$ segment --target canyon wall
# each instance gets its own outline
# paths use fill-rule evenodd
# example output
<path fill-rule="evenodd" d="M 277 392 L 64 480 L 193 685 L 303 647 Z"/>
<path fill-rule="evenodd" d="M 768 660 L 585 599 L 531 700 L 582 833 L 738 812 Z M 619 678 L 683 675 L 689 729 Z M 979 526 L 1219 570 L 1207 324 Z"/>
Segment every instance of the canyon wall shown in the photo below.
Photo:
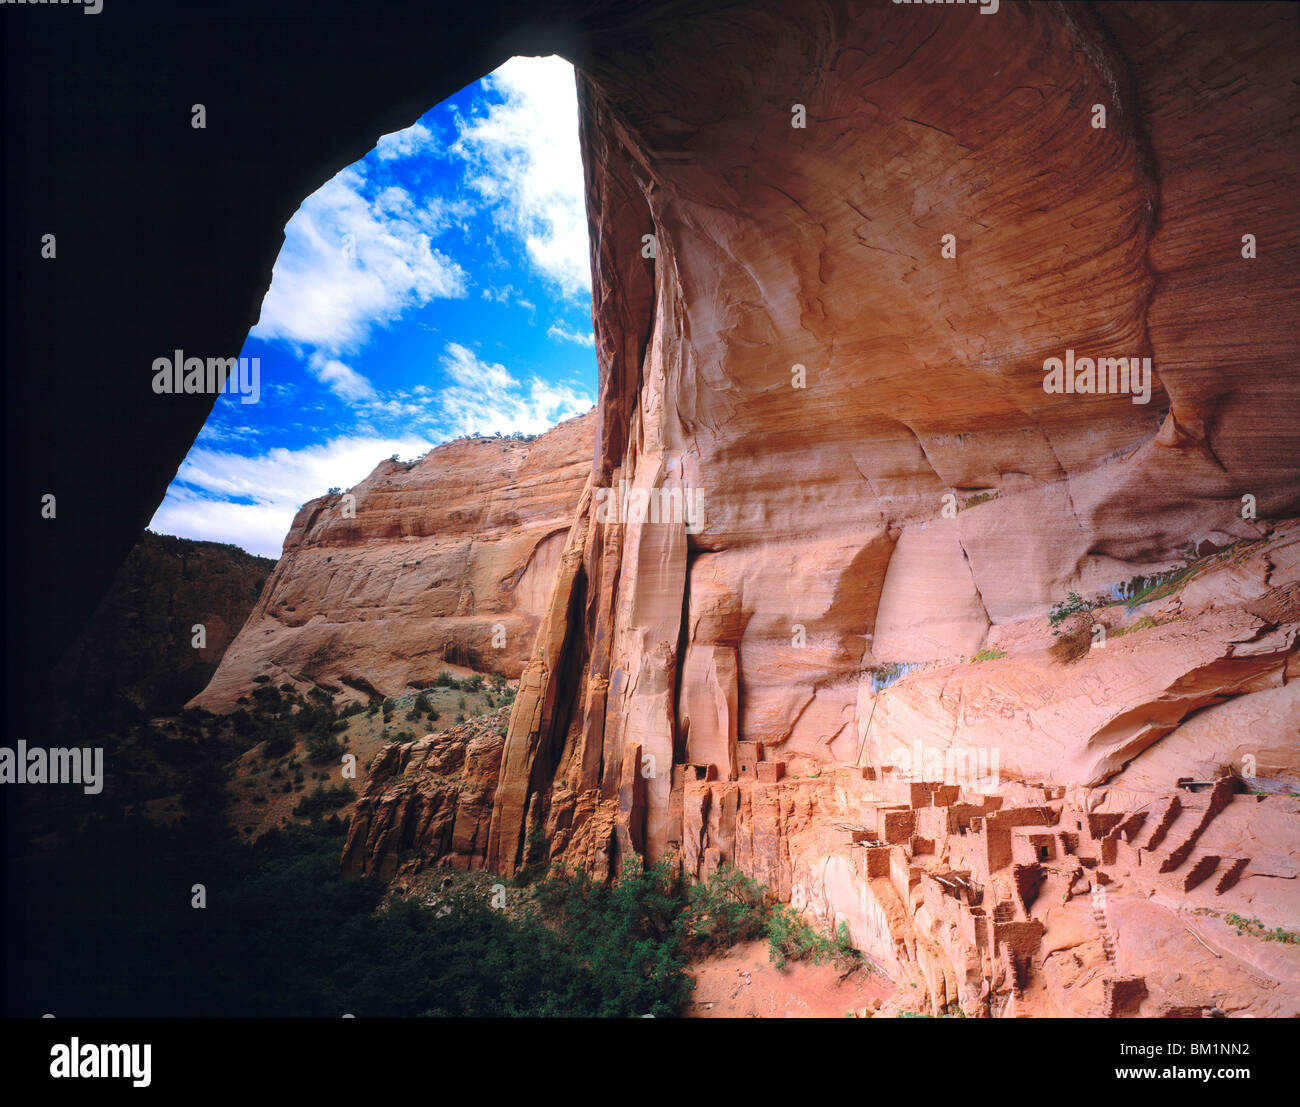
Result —
<path fill-rule="evenodd" d="M 600 376 L 593 465 L 567 525 L 550 530 L 550 585 L 506 733 L 432 737 L 385 752 L 344 851 L 348 869 L 386 874 L 438 861 L 508 874 L 547 855 L 610 877 L 634 856 L 673 859 L 697 878 L 733 863 L 784 899 L 835 921 L 933 1013 L 1118 1015 L 1293 1014 L 1300 1010 L 1300 969 L 1294 952 L 1233 930 L 1232 918 L 1295 923 L 1300 592 L 1300 399 L 1291 251 L 1299 244 L 1295 24 L 1287 9 L 1072 5 L 937 6 L 773 3 L 676 11 L 673 21 L 594 22 L 576 48 Z M 1045 389 L 1051 359 L 1080 370 L 1079 388 Z M 1082 366 L 1117 357 L 1141 377 L 1087 376 Z"/>
<path fill-rule="evenodd" d="M 21 511 L 8 550 L 18 569 L 10 682 L 41 706 L 52 667 L 160 501 L 213 398 L 154 396 L 139 382 L 159 349 L 234 354 L 255 319 L 286 221 L 303 198 L 389 133 L 514 53 L 564 51 L 578 64 L 601 393 L 594 459 L 571 473 L 568 501 L 534 532 L 557 565 L 510 643 L 522 690 L 500 749 L 489 733 L 386 755 L 356 867 L 388 869 L 394 840 L 460 864 L 516 869 L 534 842 L 609 874 L 633 852 L 681 856 L 696 874 L 732 859 L 792 900 L 847 922 L 856 941 L 933 1003 L 1001 1014 L 1069 1009 L 1078 1013 L 1295 1012 L 1294 950 L 1204 922 L 1226 906 L 1294 927 L 1296 871 L 1294 529 L 1282 521 L 1300 512 L 1295 294 L 1297 25 L 1290 5 L 925 5 L 833 2 L 523 3 L 487 0 L 456 15 L 419 5 L 319 19 L 307 4 L 269 23 L 261 6 L 234 0 L 212 21 L 178 10 L 15 22 L 6 83 L 43 106 L 14 122 L 12 151 L 28 170 L 6 195 L 17 241 L 58 212 L 59 263 L 12 251 L 16 308 L 8 416 L 19 503 L 58 493 L 58 521 Z M 357 697 L 424 679 L 448 650 L 481 665 L 482 626 L 448 630 L 462 604 L 508 607 L 464 535 L 426 602 L 406 595 L 405 554 L 379 551 L 375 591 L 332 501 L 317 502 L 292 539 L 304 581 L 253 613 L 262 635 L 283 645 L 260 656 L 250 634 L 210 705 L 225 709 L 259 672 Z M 1057 657 L 1048 605 L 1187 560 L 1197 553 L 1197 576 L 1149 611 L 1095 610 L 1079 656 Z M 1044 359 L 1150 356 L 1151 397 L 1042 391 Z M 1002 756 L 1004 782 L 944 793 L 896 777 L 902 751 L 970 751 Z M 634 507 L 653 490 L 690 493 L 704 523 L 610 521 L 604 490 L 631 486 Z M 224 89 L 216 125 L 201 137 L 173 123 L 192 86 Z M 110 111 L 84 111 L 124 68 L 148 69 L 162 50 L 176 61 L 148 82 L 118 83 Z M 254 40 L 284 80 L 229 62 Z M 376 545 L 428 542 L 393 513 Z M 252 166 L 251 184 L 230 204 L 231 165 Z M 513 574 L 538 547 L 521 543 L 499 565 Z M 318 605 L 346 551 L 342 591 Z M 382 509 L 383 465 L 365 502 Z M 1070 894 L 1087 869 L 1088 910 Z M 38 711 L 14 732 L 44 730 Z M 309 554 L 313 534 L 338 546 Z"/>
<path fill-rule="evenodd" d="M 624 813 L 624 841 L 641 841 L 650 860 L 681 846 L 683 786 L 693 775 L 738 780 L 744 745 L 762 743 L 769 759 L 866 764 L 890 741 L 998 746 L 1007 776 L 1062 785 L 1096 785 L 1123 771 L 1172 783 L 1185 767 L 1234 757 L 1231 698 L 1251 694 L 1252 743 L 1274 775 L 1296 769 L 1289 681 L 1295 654 L 1294 553 L 1244 569 L 1245 588 L 1273 605 L 1258 615 L 1235 593 L 1216 615 L 1202 596 L 1197 623 L 1136 636 L 1104 656 L 1120 676 L 1065 667 L 1046 653 L 1048 608 L 1073 592 L 1102 597 L 1130 579 L 1271 534 L 1274 522 L 1300 513 L 1300 386 L 1294 318 L 1297 191 L 1294 20 L 1284 8 L 1246 6 L 1231 20 L 1209 7 L 1004 5 L 992 16 L 969 7 L 767 3 L 592 37 L 578 63 L 601 391 L 593 487 L 569 533 L 559 578 L 511 718 L 486 864 L 510 872 L 534 823 L 579 840 L 575 812 Z M 1150 358 L 1149 388 L 1045 391 L 1047 358 Z M 892 695 L 867 750 L 875 687 L 887 664 L 925 671 L 910 704 Z M 1015 663 L 970 666 L 971 655 L 1016 642 Z M 644 804 L 630 816 L 629 774 L 643 778 Z"/>
<path fill-rule="evenodd" d="M 567 421 L 530 442 L 494 437 L 463 439 L 438 447 L 413 464 L 386 460 L 355 488 L 310 500 L 298 513 L 274 572 L 210 683 L 191 703 L 215 711 L 231 711 L 260 674 L 303 689 L 318 685 L 336 691 L 338 703 L 395 695 L 433 680 L 440 668 L 470 668 L 517 677 L 531 649 L 572 515 L 590 470 L 596 418 L 590 414 Z"/>

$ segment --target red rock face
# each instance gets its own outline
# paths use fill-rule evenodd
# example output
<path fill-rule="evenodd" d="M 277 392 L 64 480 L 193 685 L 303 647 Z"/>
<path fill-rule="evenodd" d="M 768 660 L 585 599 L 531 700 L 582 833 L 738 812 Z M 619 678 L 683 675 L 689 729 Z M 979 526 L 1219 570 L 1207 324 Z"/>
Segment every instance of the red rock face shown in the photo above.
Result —
<path fill-rule="evenodd" d="M 1263 1006 L 1208 964 L 1194 1003 L 1172 982 L 1145 982 L 1139 955 L 1119 973 L 1109 930 L 1096 937 L 1099 962 L 1053 960 L 1088 918 L 1029 910 L 1046 886 L 1069 904 L 1066 868 L 1101 864 L 1073 830 L 1056 844 L 1062 867 L 1039 871 L 1033 836 L 998 829 L 982 866 L 1002 889 L 981 916 L 928 890 L 929 854 L 1015 780 L 1062 790 L 1113 784 L 1153 797 L 1198 774 L 1296 780 L 1297 528 L 1283 521 L 1300 513 L 1300 377 L 1295 373 L 1296 121 L 1287 90 L 1299 74 L 1293 20 L 1282 8 L 1178 9 L 1157 6 L 956 8 L 772 3 L 645 27 L 634 43 L 604 38 L 580 78 L 601 389 L 595 466 L 510 724 L 485 863 L 504 872 L 519 865 L 529 827 L 565 827 L 551 854 L 567 856 L 588 812 L 609 868 L 642 836 L 647 858 L 676 852 L 697 876 L 732 861 L 785 897 L 849 922 L 859 942 L 936 1001 L 984 1013 L 1150 1014 L 1209 1009 L 1295 1010 L 1295 996 Z M 874 819 L 885 799 L 808 788 L 830 769 L 897 780 L 900 749 L 924 761 L 974 754 L 980 781 L 953 816 L 885 812 L 871 863 L 825 840 L 830 819 Z M 1219 913 L 1258 903 L 1274 925 L 1296 915 L 1286 862 L 1241 891 L 1239 857 L 1216 853 L 1158 862 L 1169 911 L 1212 875 Z M 1045 616 L 1071 592 L 1101 599 L 1124 581 L 1232 546 L 1153 606 L 1099 608 L 1057 642 Z M 1084 358 L 1150 359 L 1150 378 L 1064 393 L 1044 387 L 1055 358 L 1083 372 Z M 1141 906 L 1150 874 L 1130 855 L 1088 884 L 1116 884 L 1125 933 L 1174 925 Z M 786 765 L 752 785 L 742 775 L 746 742 Z M 1141 806 L 1127 791 L 1074 797 L 1075 812 Z M 1235 841 L 1271 840 L 1278 828 L 1240 807 Z M 664 512 L 666 497 L 702 508 L 702 517 Z M 881 692 L 887 664 L 911 674 Z M 1274 812 L 1294 841 L 1296 810 Z M 1273 245 L 1252 259 L 1244 235 Z"/>
<path fill-rule="evenodd" d="M 431 842 L 428 853 L 511 873 L 540 833 L 550 853 L 611 875 L 632 852 L 676 857 L 697 877 L 734 863 L 784 898 L 848 925 L 856 942 L 939 1013 L 1120 1015 L 1300 1011 L 1295 950 L 1228 933 L 1230 913 L 1294 928 L 1298 807 L 1275 792 L 1300 779 L 1295 684 L 1300 611 L 1300 390 L 1296 318 L 1299 175 L 1292 90 L 1300 72 L 1293 14 L 1282 7 L 1040 6 L 801 4 L 779 0 L 624 27 L 597 23 L 577 56 L 601 383 L 592 471 L 573 467 L 568 524 L 547 515 L 549 589 L 510 721 L 482 846 L 487 797 L 475 793 L 472 847 L 410 833 L 410 795 L 348 845 L 374 859 L 394 853 L 382 840 Z M 1071 592 L 1098 600 L 1129 579 L 1192 560 L 1191 572 L 1144 605 L 1092 607 L 1053 628 L 1047 614 Z M 321 645 L 321 655 L 365 657 L 365 637 Z M 397 505 L 373 537 L 388 544 L 407 533 Z M 1090 387 L 1050 390 L 1055 360 Z M 1151 375 L 1087 377 L 1103 358 Z M 1178 778 L 1205 779 L 1209 792 L 1179 790 Z"/>
<path fill-rule="evenodd" d="M 488 718 L 471 721 L 410 743 L 385 745 L 371 765 L 367 785 L 351 819 L 342 862 L 344 872 L 392 877 L 407 858 L 414 858 L 417 868 L 436 860 L 463 869 L 482 867 L 493 797 L 499 773 L 507 711 L 503 708 Z"/>
<path fill-rule="evenodd" d="M 530 443 L 494 438 L 460 440 L 434 450 L 412 467 L 386 460 L 348 494 L 321 497 L 305 505 L 296 517 L 277 567 L 210 684 L 192 703 L 216 711 L 231 711 L 257 675 L 269 674 L 275 683 L 328 686 L 341 692 L 340 701 L 398 694 L 414 684 L 428 682 L 447 664 L 518 677 L 550 594 L 554 574 L 577 499 L 589 472 L 595 419 L 590 415 L 568 421 Z"/>
<path fill-rule="evenodd" d="M 648 766 L 644 833 L 651 858 L 676 841 L 670 765 L 706 761 L 732 777 L 736 739 L 763 742 L 777 759 L 857 760 L 870 698 L 866 671 L 887 662 L 935 667 L 1022 633 L 1071 590 L 1090 595 L 1177 560 L 1178 550 L 1261 536 L 1267 523 L 1300 510 L 1300 395 L 1293 316 L 1296 165 L 1286 152 L 1296 129 L 1286 90 L 1296 75 L 1293 26 L 1281 8 L 1250 8 L 1228 26 L 1215 11 L 1112 6 L 1102 12 L 1018 5 L 986 17 L 973 8 L 831 5 L 815 20 L 798 5 L 766 4 L 757 10 L 704 14 L 626 45 L 606 41 L 580 80 L 602 386 L 593 503 L 569 537 L 582 569 L 564 574 L 549 616 L 549 650 L 525 678 L 502 773 L 510 823 L 545 809 L 546 774 L 510 749 L 549 749 L 566 785 L 616 794 L 625 750 L 637 745 Z M 1262 632 L 1262 621 L 1237 608 L 1238 624 L 1208 622 L 1126 645 L 1135 657 L 1118 687 L 1086 670 L 974 670 L 964 700 L 945 692 L 941 675 L 919 696 L 925 741 L 963 712 L 1020 719 L 1004 742 L 1011 772 L 1064 783 L 1097 783 L 1160 742 L 1200 707 L 1281 683 L 1295 635 L 1284 629 L 1250 662 L 1233 636 Z M 1150 394 L 1045 392 L 1045 366 L 1077 357 L 1151 359 Z M 600 521 L 599 491 L 625 487 L 646 497 L 700 494 L 703 520 Z M 489 862 L 510 867 L 522 843 L 522 826 L 502 827 Z M 1276 247 L 1269 260 L 1241 256 L 1256 224 Z M 1262 744 L 1278 746 L 1285 713 L 1269 709 Z M 1169 690 L 1177 706 L 1143 720 L 1143 704 Z M 1201 136 L 1230 131 L 1228 147 Z"/>

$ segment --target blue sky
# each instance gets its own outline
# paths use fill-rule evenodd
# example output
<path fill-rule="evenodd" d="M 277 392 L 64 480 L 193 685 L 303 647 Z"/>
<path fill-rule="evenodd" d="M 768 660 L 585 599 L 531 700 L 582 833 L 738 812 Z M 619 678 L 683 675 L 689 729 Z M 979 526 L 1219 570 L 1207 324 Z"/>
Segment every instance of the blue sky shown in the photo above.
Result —
<path fill-rule="evenodd" d="M 559 58 L 517 58 L 432 109 L 410 128 L 381 138 L 373 151 L 306 199 L 289 223 L 258 322 L 240 354 L 261 359 L 261 399 L 244 405 L 237 396 L 220 396 L 149 526 L 156 532 L 231 543 L 276 558 L 298 507 L 334 486 L 349 488 L 394 452 L 408 459 L 461 435 L 540 431 L 591 408 L 597 391 L 590 307 L 590 275 L 573 69 Z"/>

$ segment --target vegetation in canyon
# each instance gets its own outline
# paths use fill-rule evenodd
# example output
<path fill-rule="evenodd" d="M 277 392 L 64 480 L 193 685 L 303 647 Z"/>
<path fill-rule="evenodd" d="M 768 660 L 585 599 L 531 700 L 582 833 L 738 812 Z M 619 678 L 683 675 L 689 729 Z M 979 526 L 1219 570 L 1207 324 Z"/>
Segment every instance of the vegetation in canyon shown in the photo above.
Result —
<path fill-rule="evenodd" d="M 328 692 L 259 680 L 240 710 L 227 717 L 192 708 L 173 718 L 146 717 L 128 701 L 104 706 L 99 718 L 111 724 L 103 738 L 121 772 L 110 777 L 109 801 L 67 811 L 40 841 L 19 858 L 28 909 L 43 942 L 24 954 L 25 993 L 58 1016 L 529 1016 L 664 1017 L 686 1013 L 694 986 L 689 963 L 742 941 L 766 938 L 773 963 L 833 961 L 846 972 L 862 962 L 845 932 L 823 936 L 742 873 L 725 868 L 703 883 L 686 882 L 668 860 L 644 869 L 635 859 L 608 885 L 563 868 L 547 872 L 544 860 L 505 886 L 488 872 L 427 871 L 437 891 L 341 876 L 339 858 L 355 785 L 330 781 L 329 763 L 361 746 L 359 727 L 379 728 L 379 741 L 403 738 L 383 729 L 378 715 L 436 720 L 439 697 L 471 698 L 475 713 L 510 702 L 515 691 L 503 678 L 439 674 L 427 689 L 393 699 L 336 710 Z M 98 924 L 88 930 L 80 903 L 97 904 Z M 252 811 L 271 827 L 256 834 Z"/>

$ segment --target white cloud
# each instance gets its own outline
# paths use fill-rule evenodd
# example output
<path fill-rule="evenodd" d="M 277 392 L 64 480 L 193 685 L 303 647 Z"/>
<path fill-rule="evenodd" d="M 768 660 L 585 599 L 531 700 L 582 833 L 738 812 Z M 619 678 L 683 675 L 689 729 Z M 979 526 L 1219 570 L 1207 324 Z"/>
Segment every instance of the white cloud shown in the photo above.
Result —
<path fill-rule="evenodd" d="M 309 359 L 308 366 L 317 379 L 328 386 L 338 397 L 346 402 L 354 404 L 359 402 L 376 400 L 378 395 L 368 378 L 336 359 L 329 359 L 318 353 L 314 353 Z"/>
<path fill-rule="evenodd" d="M 242 442 L 261 435 L 261 428 L 245 425 L 225 427 L 210 419 L 199 432 L 195 441 L 218 442 Z"/>
<path fill-rule="evenodd" d="M 376 146 L 376 154 L 380 160 L 386 161 L 406 157 L 429 150 L 437 150 L 438 144 L 436 136 L 420 121 L 401 131 L 391 133 L 380 138 Z"/>
<path fill-rule="evenodd" d="M 259 323 L 249 334 L 264 340 L 281 340 L 298 351 L 312 346 L 332 355 L 359 350 L 367 342 L 373 327 L 388 325 L 410 307 L 424 304 L 433 297 L 464 297 L 467 276 L 459 264 L 431 246 L 431 238 L 453 213 L 435 202 L 418 209 L 404 190 L 390 186 L 371 199 L 364 196 L 365 167 L 353 166 L 340 172 L 304 202 L 287 226 L 284 245 L 275 264 L 271 285 L 264 299 Z"/>
<path fill-rule="evenodd" d="M 380 367 L 361 355 L 374 333 L 435 298 L 464 298 L 471 280 L 461 264 L 478 253 L 451 257 L 433 245 L 451 227 L 470 232 L 467 220 L 480 210 L 491 218 L 472 229 L 505 285 L 481 289 L 485 300 L 538 311 L 521 293 L 519 267 L 496 247 L 509 236 L 520 241 L 532 266 L 558 298 L 577 299 L 590 291 L 588 244 L 573 69 L 561 59 L 514 58 L 485 80 L 504 102 L 479 108 L 471 118 L 458 120 L 459 138 L 451 152 L 441 148 L 436 130 L 420 123 L 380 139 L 371 162 L 347 167 L 305 201 L 290 221 L 253 337 L 282 344 L 300 358 L 308 373 L 349 406 L 347 416 L 324 431 L 294 423 L 293 429 L 341 435 L 314 447 L 269 449 L 251 458 L 230 448 L 258 449 L 254 427 L 208 428 L 192 449 L 150 525 L 157 531 L 227 542 L 276 558 L 299 506 L 332 486 L 349 487 L 364 478 L 379 460 L 394 453 L 414 457 L 448 436 L 476 433 L 539 433 L 590 408 L 593 401 L 581 384 L 514 376 L 505 366 L 483 360 L 466 345 L 446 344 L 443 387 L 388 390 Z M 463 161 L 466 182 L 460 196 L 421 196 L 394 182 L 392 162 L 452 152 Z M 264 394 L 294 407 L 293 417 L 308 420 L 335 407 L 305 380 L 298 399 L 299 384 L 265 382 Z M 591 347 L 592 338 L 556 320 L 550 337 Z M 571 309 L 571 303 L 542 304 L 553 319 Z"/>
<path fill-rule="evenodd" d="M 474 352 L 457 343 L 448 343 L 442 361 L 443 367 L 454 383 L 439 391 L 438 398 L 452 434 L 465 435 L 477 432 L 487 434 L 520 432 L 532 434 L 542 433 L 561 421 L 590 410 L 593 399 L 580 389 L 563 383 L 547 383 L 534 375 L 525 385 L 501 365 L 482 361 Z"/>
<path fill-rule="evenodd" d="M 232 543 L 261 556 L 278 558 L 299 505 L 324 494 L 329 487 L 350 488 L 366 477 L 379 461 L 396 453 L 407 459 L 430 450 L 431 442 L 413 435 L 399 437 L 339 437 L 322 445 L 293 450 L 277 448 L 253 457 L 205 447 L 193 447 L 149 526 L 159 533 Z"/>
<path fill-rule="evenodd" d="M 561 322 L 557 321 L 547 331 L 548 336 L 557 340 L 570 342 L 594 348 L 594 335 L 590 333 L 584 333 L 566 328 Z"/>
<path fill-rule="evenodd" d="M 483 80 L 486 85 L 504 96 L 504 102 L 490 106 L 485 114 L 461 122 L 460 136 L 451 150 L 467 159 L 469 184 L 493 206 L 497 223 L 523 240 L 529 258 L 540 271 L 557 284 L 566 296 L 576 297 L 590 289 L 588 241 L 578 129 L 576 90 L 572 65 L 558 57 L 536 58 L 513 57 Z"/>

